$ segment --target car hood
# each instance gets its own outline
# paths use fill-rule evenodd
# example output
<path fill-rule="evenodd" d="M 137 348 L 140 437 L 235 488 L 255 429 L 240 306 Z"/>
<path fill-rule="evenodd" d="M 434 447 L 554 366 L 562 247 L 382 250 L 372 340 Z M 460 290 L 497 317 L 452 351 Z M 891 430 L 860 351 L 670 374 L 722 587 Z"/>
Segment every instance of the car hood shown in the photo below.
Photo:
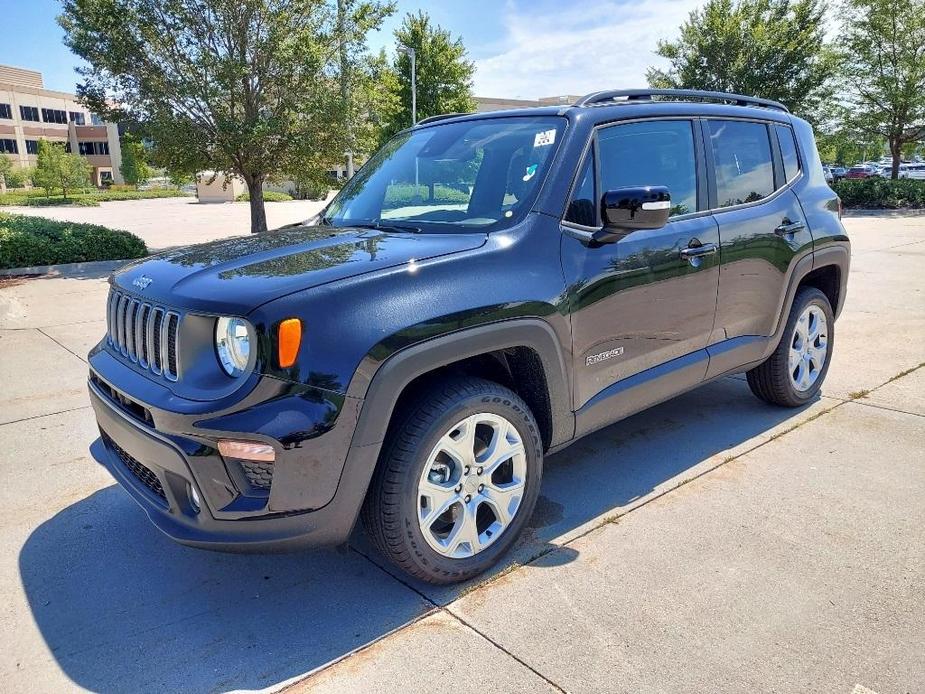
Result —
<path fill-rule="evenodd" d="M 129 293 L 169 307 L 219 314 L 243 315 L 262 304 L 287 294 L 358 275 L 407 263 L 478 248 L 486 242 L 486 233 L 431 234 L 395 233 L 371 229 L 300 226 L 170 250 L 132 263 L 113 273 L 112 282 Z"/>

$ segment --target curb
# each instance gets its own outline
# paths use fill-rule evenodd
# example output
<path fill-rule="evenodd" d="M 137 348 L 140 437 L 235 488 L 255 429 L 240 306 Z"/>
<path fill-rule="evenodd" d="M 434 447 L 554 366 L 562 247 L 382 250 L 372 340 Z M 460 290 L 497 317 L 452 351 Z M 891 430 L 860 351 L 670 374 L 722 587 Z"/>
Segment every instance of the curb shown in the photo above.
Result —
<path fill-rule="evenodd" d="M 71 276 L 76 278 L 103 273 L 107 274 L 135 259 L 120 259 L 122 260 L 92 261 L 52 265 L 45 265 L 6 269 L 0 269 L 0 277 L 12 277 L 26 275 L 57 276 Z"/>
<path fill-rule="evenodd" d="M 869 209 L 859 208 L 844 208 L 842 217 L 892 217 L 925 216 L 925 209 L 913 208 L 901 208 L 897 209 L 881 208 L 873 208 Z"/>

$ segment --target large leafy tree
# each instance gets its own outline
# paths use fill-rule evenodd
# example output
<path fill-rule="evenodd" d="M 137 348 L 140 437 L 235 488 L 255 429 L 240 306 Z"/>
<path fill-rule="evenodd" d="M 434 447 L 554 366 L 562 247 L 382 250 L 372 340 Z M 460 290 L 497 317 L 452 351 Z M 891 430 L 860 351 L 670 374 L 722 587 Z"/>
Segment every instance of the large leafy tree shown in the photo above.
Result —
<path fill-rule="evenodd" d="M 848 103 L 845 112 L 845 123 L 848 130 L 870 138 L 885 138 L 892 158 L 892 178 L 897 178 L 903 147 L 925 139 L 925 0 L 848 0 L 844 9 L 840 44 L 842 49 L 845 83 Z"/>
<path fill-rule="evenodd" d="M 34 185 L 45 189 L 47 196 L 60 189 L 64 198 L 67 198 L 68 190 L 72 190 L 82 188 L 88 185 L 91 167 L 84 158 L 76 154 L 67 152 L 62 143 L 51 143 L 46 140 L 39 140 L 35 167 L 32 177 Z"/>
<path fill-rule="evenodd" d="M 135 136 L 127 132 L 121 139 L 121 174 L 126 183 L 137 187 L 147 181 L 151 176 L 151 167 L 147 164 L 148 153 L 143 143 Z"/>
<path fill-rule="evenodd" d="M 733 92 L 778 100 L 796 113 L 811 120 L 818 120 L 832 93 L 832 83 L 837 67 L 836 53 L 826 44 L 824 22 L 825 0 L 708 0 L 704 7 L 693 10 L 683 25 L 676 41 L 659 41 L 657 54 L 671 62 L 667 69 L 649 68 L 647 77 L 651 87 L 684 88 Z"/>
<path fill-rule="evenodd" d="M 114 119 L 130 117 L 141 124 L 144 134 L 154 142 L 157 162 L 177 171 L 212 169 L 236 173 L 244 179 L 249 191 L 252 233 L 266 230 L 267 224 L 261 189 L 266 180 L 283 174 L 298 177 L 307 167 L 318 168 L 340 157 L 345 148 L 343 103 L 338 85 L 339 39 L 336 7 L 322 0 L 63 0 L 63 13 L 58 20 L 66 32 L 65 43 L 88 63 L 77 91 L 92 110 Z M 349 2 L 347 21 L 361 34 L 378 25 L 382 15 L 376 1 Z"/>
<path fill-rule="evenodd" d="M 467 57 L 466 49 L 460 38 L 454 38 L 449 31 L 431 23 L 429 15 L 422 10 L 416 14 L 407 13 L 402 24 L 395 32 L 395 38 L 398 44 L 414 49 L 416 54 L 416 95 L 418 120 L 431 116 L 445 113 L 475 111 L 475 103 L 472 97 L 472 80 L 474 73 L 474 65 Z M 392 86 L 397 89 L 394 112 L 386 114 L 383 136 L 387 137 L 412 125 L 411 59 L 408 55 L 399 52 L 393 66 L 396 76 Z"/>

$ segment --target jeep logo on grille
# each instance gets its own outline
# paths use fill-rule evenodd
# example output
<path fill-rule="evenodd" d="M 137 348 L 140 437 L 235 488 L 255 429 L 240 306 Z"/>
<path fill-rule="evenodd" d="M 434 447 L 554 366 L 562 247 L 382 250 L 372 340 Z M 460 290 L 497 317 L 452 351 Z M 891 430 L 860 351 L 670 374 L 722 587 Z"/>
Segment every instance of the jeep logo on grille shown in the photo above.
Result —
<path fill-rule="evenodd" d="M 153 279 L 145 275 L 143 275 L 133 280 L 132 285 L 142 290 L 144 290 L 152 283 Z"/>

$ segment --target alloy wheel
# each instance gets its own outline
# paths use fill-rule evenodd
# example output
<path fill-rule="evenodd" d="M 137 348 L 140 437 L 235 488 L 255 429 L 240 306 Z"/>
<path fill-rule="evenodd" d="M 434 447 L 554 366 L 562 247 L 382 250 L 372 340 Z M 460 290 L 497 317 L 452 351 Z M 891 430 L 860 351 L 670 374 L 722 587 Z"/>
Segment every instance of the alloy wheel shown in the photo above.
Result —
<path fill-rule="evenodd" d="M 804 392 L 810 389 L 818 379 L 825 364 L 828 346 L 827 320 L 824 312 L 819 306 L 811 304 L 804 309 L 797 320 L 792 337 L 788 358 L 789 374 L 792 386 L 799 392 Z"/>
<path fill-rule="evenodd" d="M 464 558 L 474 556 L 495 542 L 511 524 L 519 509 L 525 492 L 527 464 L 524 444 L 514 425 L 502 416 L 489 413 L 479 413 L 467 417 L 450 428 L 441 438 L 428 457 L 418 484 L 418 518 L 421 531 L 428 545 L 441 555 L 451 558 Z"/>

